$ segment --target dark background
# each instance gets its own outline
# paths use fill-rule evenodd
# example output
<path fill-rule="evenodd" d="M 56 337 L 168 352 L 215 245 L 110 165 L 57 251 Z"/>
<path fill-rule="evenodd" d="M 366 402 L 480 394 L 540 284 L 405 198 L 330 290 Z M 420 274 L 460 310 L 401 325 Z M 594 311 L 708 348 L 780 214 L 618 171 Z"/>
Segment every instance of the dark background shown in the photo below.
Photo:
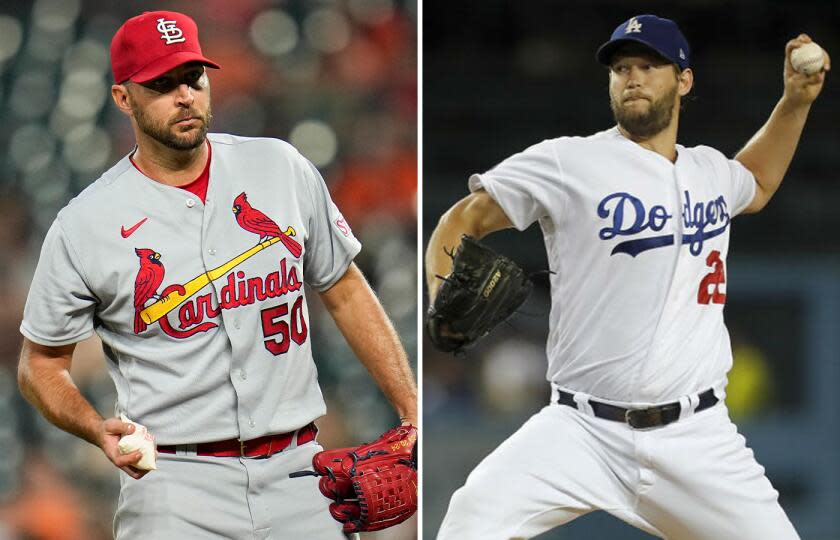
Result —
<path fill-rule="evenodd" d="M 468 193 L 466 181 L 471 173 L 485 171 L 503 159 L 539 141 L 565 135 L 587 135 L 611 127 L 606 70 L 593 56 L 617 25 L 634 15 L 652 13 L 677 20 L 691 45 L 695 85 L 681 115 L 679 143 L 688 146 L 706 143 L 732 157 L 765 121 L 781 95 L 783 55 L 786 41 L 805 31 L 840 62 L 840 3 L 825 1 L 556 2 L 487 0 L 480 2 L 423 2 L 423 211 L 425 244 L 441 213 Z M 735 420 L 781 495 L 780 500 L 803 539 L 840 539 L 840 470 L 836 458 L 840 434 L 836 388 L 840 384 L 838 326 L 840 319 L 840 185 L 837 172 L 840 161 L 840 85 L 831 72 L 820 97 L 814 104 L 798 150 L 781 189 L 762 213 L 736 219 L 732 228 L 725 317 L 732 337 L 734 354 L 727 401 Z M 424 538 L 433 538 L 451 495 L 474 466 L 548 400 L 544 350 L 549 305 L 547 281 L 541 281 L 534 296 L 509 326 L 499 328 L 463 359 L 441 354 L 424 341 L 424 417 L 425 423 Z M 524 233 L 506 231 L 488 237 L 489 243 L 533 272 L 547 267 L 540 228 L 533 226 Z M 544 538 L 645 538 L 649 537 L 600 512 L 546 534 Z"/>

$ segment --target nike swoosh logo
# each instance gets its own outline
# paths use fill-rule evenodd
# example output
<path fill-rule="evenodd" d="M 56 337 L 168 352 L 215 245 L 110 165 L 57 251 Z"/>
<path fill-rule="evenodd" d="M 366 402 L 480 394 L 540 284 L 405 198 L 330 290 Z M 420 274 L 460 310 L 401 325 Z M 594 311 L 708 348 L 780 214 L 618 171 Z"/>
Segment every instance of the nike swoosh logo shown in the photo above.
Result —
<path fill-rule="evenodd" d="M 127 238 L 137 230 L 140 226 L 146 222 L 148 218 L 145 218 L 133 226 L 126 230 L 124 226 L 121 227 L 121 234 L 123 238 Z"/>

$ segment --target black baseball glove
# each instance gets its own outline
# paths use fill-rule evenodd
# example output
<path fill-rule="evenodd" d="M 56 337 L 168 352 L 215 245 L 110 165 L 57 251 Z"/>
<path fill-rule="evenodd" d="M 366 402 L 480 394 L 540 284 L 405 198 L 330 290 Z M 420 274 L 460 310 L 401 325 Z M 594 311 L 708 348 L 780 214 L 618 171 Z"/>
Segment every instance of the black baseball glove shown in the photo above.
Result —
<path fill-rule="evenodd" d="M 469 347 L 514 313 L 526 300 L 532 289 L 532 283 L 523 270 L 512 260 L 495 252 L 471 237 L 464 235 L 460 245 L 454 254 L 452 271 L 447 277 L 437 276 L 443 281 L 433 304 L 429 308 L 427 316 L 427 328 L 433 344 L 440 350 L 446 352 L 459 352 Z"/>

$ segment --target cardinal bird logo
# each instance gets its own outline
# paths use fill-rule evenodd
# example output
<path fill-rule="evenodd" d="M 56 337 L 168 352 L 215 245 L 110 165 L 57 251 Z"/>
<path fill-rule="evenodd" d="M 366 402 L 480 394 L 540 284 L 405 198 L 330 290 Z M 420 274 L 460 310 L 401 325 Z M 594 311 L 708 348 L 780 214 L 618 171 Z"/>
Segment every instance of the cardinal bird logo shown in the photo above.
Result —
<path fill-rule="evenodd" d="M 156 290 L 160 287 L 164 278 L 165 269 L 160 260 L 160 254 L 150 249 L 142 249 L 136 248 L 135 252 L 139 258 L 140 266 L 135 282 L 134 306 L 135 310 L 134 327 L 135 334 L 139 334 L 147 329 L 147 325 L 142 319 L 140 315 L 144 308 L 145 303 L 151 298 L 161 299 Z"/>
<path fill-rule="evenodd" d="M 279 238 L 281 242 L 285 245 L 292 255 L 299 259 L 302 252 L 302 248 L 300 244 L 291 238 L 297 233 L 290 225 L 284 233 L 275 222 L 260 211 L 252 207 L 247 200 L 246 192 L 243 192 L 236 197 L 234 201 L 233 210 L 237 223 L 246 231 L 259 235 L 258 244 L 274 238 Z"/>

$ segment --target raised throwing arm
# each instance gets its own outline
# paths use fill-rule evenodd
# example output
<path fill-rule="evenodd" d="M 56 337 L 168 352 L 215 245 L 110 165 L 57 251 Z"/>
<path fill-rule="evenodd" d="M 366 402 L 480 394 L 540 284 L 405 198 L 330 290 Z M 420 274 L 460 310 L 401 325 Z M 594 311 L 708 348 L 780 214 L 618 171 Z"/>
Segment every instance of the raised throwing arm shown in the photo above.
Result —
<path fill-rule="evenodd" d="M 824 70 L 809 76 L 795 71 L 791 64 L 791 52 L 802 45 L 811 42 L 810 36 L 802 34 L 786 44 L 784 66 L 784 92 L 767 121 L 734 158 L 740 162 L 753 173 L 756 181 L 756 192 L 753 200 L 745 210 L 748 214 L 757 212 L 763 208 L 777 190 L 790 164 L 797 146 L 811 106 L 821 91 L 825 80 L 826 73 L 830 68 L 830 59 L 825 52 Z"/>

